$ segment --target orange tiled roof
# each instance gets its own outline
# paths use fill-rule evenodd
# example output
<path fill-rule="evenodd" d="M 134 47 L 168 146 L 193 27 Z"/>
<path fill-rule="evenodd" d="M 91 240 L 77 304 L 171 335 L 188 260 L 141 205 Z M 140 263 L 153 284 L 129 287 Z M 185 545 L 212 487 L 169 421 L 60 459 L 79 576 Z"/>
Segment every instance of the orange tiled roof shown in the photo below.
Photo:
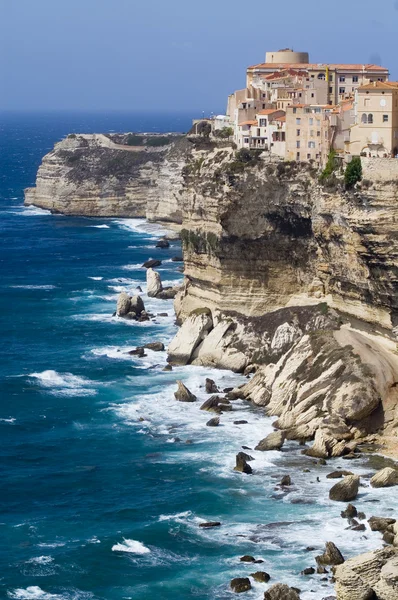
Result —
<path fill-rule="evenodd" d="M 273 113 L 281 111 L 281 109 L 271 108 L 269 109 L 265 109 L 258 111 L 258 113 L 256 114 L 262 115 L 266 115 L 273 114 Z"/>
<path fill-rule="evenodd" d="M 398 82 L 392 82 L 388 81 L 384 82 L 376 81 L 359 87 L 358 89 L 361 90 L 372 90 L 376 89 L 385 90 L 398 89 Z"/>
<path fill-rule="evenodd" d="M 292 68 L 287 68 L 280 71 L 275 71 L 264 78 L 267 80 L 280 79 L 292 76 L 301 76 L 303 77 L 308 75 L 308 71 L 301 70 L 297 70 Z"/>
<path fill-rule="evenodd" d="M 328 68 L 332 70 L 363 71 L 375 71 L 380 72 L 382 71 L 388 73 L 388 69 L 374 64 L 337 64 L 305 63 L 260 63 L 248 67 L 248 70 L 259 69 L 259 68 L 279 70 L 297 69 L 298 70 L 320 70 Z"/>
<path fill-rule="evenodd" d="M 279 117 L 275 118 L 275 121 L 285 122 L 286 120 L 286 116 L 281 116 L 283 117 Z"/>
<path fill-rule="evenodd" d="M 247 120 L 249 121 L 245 121 L 239 124 L 239 126 L 246 125 L 256 125 L 257 123 L 257 121 L 255 120 Z"/>

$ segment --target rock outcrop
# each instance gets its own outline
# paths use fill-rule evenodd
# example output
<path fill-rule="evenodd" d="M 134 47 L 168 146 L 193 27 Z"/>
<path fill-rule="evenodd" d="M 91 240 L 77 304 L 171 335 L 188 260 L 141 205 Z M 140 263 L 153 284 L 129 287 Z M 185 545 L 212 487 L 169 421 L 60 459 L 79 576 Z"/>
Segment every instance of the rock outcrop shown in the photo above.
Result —
<path fill-rule="evenodd" d="M 389 487 L 393 486 L 398 485 L 398 470 L 394 469 L 390 467 L 386 467 L 380 471 L 373 476 L 370 481 L 371 486 L 375 488 L 385 487 Z"/>
<path fill-rule="evenodd" d="M 373 551 L 348 560 L 343 564 L 336 567 L 334 571 L 335 582 L 335 588 L 337 595 L 337 600 L 371 600 L 376 598 L 380 600 L 395 600 L 398 596 L 398 551 L 392 547 L 387 547 L 380 550 Z"/>
<path fill-rule="evenodd" d="M 145 144 L 147 138 L 142 138 L 143 144 L 139 146 L 128 146 L 128 135 L 73 134 L 56 144 L 53 150 L 44 157 L 37 173 L 36 186 L 25 190 L 25 204 L 38 206 L 56 213 L 102 217 L 145 217 L 152 220 L 181 224 L 181 212 L 179 204 L 179 192 L 183 181 L 182 170 L 191 147 L 185 138 L 170 137 L 170 144 L 157 147 L 151 144 Z"/>

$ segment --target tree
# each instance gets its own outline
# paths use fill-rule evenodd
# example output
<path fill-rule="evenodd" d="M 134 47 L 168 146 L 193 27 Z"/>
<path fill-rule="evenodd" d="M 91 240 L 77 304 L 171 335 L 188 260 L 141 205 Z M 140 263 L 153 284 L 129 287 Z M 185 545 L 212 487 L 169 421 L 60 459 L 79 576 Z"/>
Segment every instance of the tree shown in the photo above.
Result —
<path fill-rule="evenodd" d="M 345 182 L 345 187 L 348 189 L 352 188 L 357 182 L 361 181 L 362 177 L 362 167 L 361 160 L 359 156 L 355 156 L 347 166 L 345 172 L 344 178 Z"/>
<path fill-rule="evenodd" d="M 209 137 L 211 132 L 211 124 L 206 121 L 201 121 L 197 126 L 197 133 L 202 136 L 205 137 Z"/>

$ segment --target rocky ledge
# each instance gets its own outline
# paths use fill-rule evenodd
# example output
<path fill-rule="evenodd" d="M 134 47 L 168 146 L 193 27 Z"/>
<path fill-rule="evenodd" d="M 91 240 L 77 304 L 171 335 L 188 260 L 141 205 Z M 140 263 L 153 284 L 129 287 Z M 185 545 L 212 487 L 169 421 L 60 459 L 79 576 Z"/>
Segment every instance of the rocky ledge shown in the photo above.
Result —
<path fill-rule="evenodd" d="M 147 136 L 88 134 L 73 134 L 56 144 L 53 150 L 44 157 L 37 173 L 36 186 L 25 190 L 25 205 L 33 205 L 57 213 L 95 217 L 145 217 L 152 220 L 181 223 L 181 214 L 178 204 L 178 194 L 182 181 L 182 170 L 189 145 L 185 138 L 178 136 Z"/>

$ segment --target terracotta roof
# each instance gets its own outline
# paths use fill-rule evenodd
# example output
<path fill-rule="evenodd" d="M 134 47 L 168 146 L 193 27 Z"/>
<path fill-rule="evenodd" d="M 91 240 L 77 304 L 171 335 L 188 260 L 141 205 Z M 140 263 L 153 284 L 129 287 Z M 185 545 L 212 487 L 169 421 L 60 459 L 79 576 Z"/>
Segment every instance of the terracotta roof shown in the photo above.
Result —
<path fill-rule="evenodd" d="M 358 89 L 361 90 L 385 90 L 398 89 L 398 82 L 392 82 L 388 81 L 384 82 L 376 81 L 359 87 Z"/>
<path fill-rule="evenodd" d="M 308 71 L 301 70 L 297 70 L 292 68 L 287 68 L 280 71 L 275 71 L 272 73 L 266 76 L 265 79 L 269 80 L 276 79 L 282 79 L 287 77 L 296 76 L 308 76 Z"/>
<path fill-rule="evenodd" d="M 271 108 L 269 109 L 265 109 L 258 111 L 257 115 L 258 114 L 261 115 L 266 115 L 273 114 L 273 113 L 281 111 L 281 109 Z"/>
<path fill-rule="evenodd" d="M 248 69 L 273 69 L 274 71 L 281 70 L 295 69 L 302 70 L 322 70 L 328 68 L 332 70 L 361 71 L 371 71 L 384 72 L 388 73 L 388 69 L 374 64 L 337 64 L 305 63 L 261 63 L 248 67 Z"/>
<path fill-rule="evenodd" d="M 256 125 L 257 123 L 257 121 L 255 120 L 248 120 L 250 121 L 245 121 L 239 124 L 239 126 L 246 125 Z"/>
<path fill-rule="evenodd" d="M 277 121 L 284 122 L 286 121 L 286 116 L 281 116 L 283 117 L 278 117 L 273 120 Z"/>

